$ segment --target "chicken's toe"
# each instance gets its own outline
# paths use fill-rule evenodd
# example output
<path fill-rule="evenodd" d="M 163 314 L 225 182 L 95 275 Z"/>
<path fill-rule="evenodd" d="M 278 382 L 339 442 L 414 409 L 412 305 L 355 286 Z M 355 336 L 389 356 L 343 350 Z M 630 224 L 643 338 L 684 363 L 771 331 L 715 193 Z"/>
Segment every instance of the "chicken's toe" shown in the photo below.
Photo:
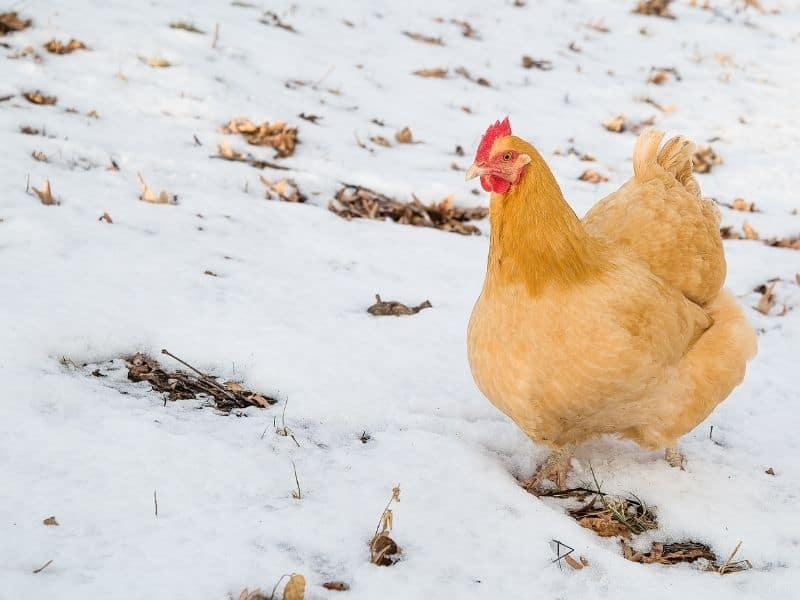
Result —
<path fill-rule="evenodd" d="M 565 489 L 567 476 L 571 468 L 571 459 L 576 446 L 569 445 L 552 452 L 540 466 L 531 478 L 521 482 L 523 488 L 530 492 L 538 495 L 554 485 L 558 490 Z"/>

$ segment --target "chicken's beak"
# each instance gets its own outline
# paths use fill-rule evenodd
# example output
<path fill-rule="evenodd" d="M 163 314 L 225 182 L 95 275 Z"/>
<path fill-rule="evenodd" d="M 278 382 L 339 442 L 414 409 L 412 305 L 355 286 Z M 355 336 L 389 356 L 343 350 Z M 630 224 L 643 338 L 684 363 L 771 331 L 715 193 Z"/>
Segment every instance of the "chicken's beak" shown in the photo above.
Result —
<path fill-rule="evenodd" d="M 481 166 L 474 162 L 466 171 L 465 176 L 465 182 L 476 177 L 481 176 L 485 173 L 485 167 Z"/>

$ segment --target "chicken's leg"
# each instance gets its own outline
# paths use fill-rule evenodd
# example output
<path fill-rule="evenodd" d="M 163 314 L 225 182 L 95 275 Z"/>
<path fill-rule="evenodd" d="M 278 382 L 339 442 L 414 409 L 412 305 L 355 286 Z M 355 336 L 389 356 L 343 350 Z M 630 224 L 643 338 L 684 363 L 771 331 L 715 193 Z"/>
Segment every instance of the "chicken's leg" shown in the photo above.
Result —
<path fill-rule="evenodd" d="M 552 482 L 559 490 L 565 487 L 567 475 L 571 467 L 571 459 L 577 444 L 571 443 L 563 446 L 553 451 L 539 467 L 533 477 L 522 482 L 522 486 L 528 491 L 535 494 L 544 490 L 544 486 L 545 482 Z"/>
<path fill-rule="evenodd" d="M 665 451 L 665 458 L 670 467 L 677 468 L 684 470 L 684 464 L 685 458 L 681 452 L 675 447 L 668 447 Z"/>

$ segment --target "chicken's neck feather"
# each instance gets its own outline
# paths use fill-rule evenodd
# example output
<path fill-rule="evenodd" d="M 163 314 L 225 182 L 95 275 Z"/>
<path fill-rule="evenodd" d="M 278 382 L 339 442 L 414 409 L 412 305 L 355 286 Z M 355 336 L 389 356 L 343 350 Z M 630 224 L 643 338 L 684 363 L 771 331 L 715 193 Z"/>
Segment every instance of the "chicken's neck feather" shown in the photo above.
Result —
<path fill-rule="evenodd" d="M 490 210 L 491 232 L 486 282 L 487 287 L 524 283 L 532 295 L 537 295 L 548 285 L 567 286 L 578 284 L 597 276 L 608 266 L 603 243 L 587 234 L 577 216 L 564 199 L 556 180 L 544 160 L 532 146 L 524 150 L 532 159 L 520 181 L 504 194 L 492 194 Z"/>

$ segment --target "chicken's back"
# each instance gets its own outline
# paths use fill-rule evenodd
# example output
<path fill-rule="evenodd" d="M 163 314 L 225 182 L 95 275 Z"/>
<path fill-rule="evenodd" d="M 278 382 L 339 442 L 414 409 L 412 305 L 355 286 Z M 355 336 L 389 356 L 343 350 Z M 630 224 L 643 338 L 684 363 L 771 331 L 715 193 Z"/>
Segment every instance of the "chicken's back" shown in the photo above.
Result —
<path fill-rule="evenodd" d="M 586 230 L 592 235 L 628 249 L 648 266 L 653 273 L 697 304 L 705 305 L 717 296 L 725 280 L 726 266 L 721 237 L 719 232 L 720 214 L 713 201 L 701 199 L 699 187 L 692 174 L 693 143 L 681 137 L 672 138 L 658 151 L 664 133 L 649 128 L 638 138 L 633 155 L 634 176 L 618 190 L 597 203 L 582 220 Z"/>

